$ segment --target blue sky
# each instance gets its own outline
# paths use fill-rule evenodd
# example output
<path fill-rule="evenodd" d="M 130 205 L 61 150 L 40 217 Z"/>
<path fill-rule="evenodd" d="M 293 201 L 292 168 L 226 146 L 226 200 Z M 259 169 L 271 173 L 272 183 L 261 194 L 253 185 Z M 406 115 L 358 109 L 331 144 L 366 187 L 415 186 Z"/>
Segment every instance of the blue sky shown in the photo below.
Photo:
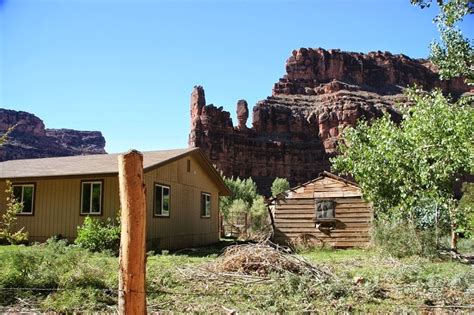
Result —
<path fill-rule="evenodd" d="M 409 4 L 409 0 L 315 0 L 307 1 L 249 0 L 245 1 L 219 0 L 195 1 L 94 0 L 0 0 L 0 107 L 31 112 L 40 117 L 49 128 L 67 128 L 102 131 L 106 139 L 108 152 L 120 152 L 132 148 L 147 150 L 186 147 L 189 130 L 189 98 L 194 85 L 204 85 L 207 102 L 222 106 L 234 115 L 237 99 L 246 99 L 251 106 L 270 95 L 272 86 L 284 73 L 285 62 L 292 50 L 301 47 L 339 48 L 345 50 L 364 52 L 379 50 L 405 54 L 411 57 L 427 57 L 429 41 L 439 36 L 432 21 L 437 9 L 422 10 Z M 466 36 L 473 38 L 474 20 L 470 17 L 461 24 Z"/>

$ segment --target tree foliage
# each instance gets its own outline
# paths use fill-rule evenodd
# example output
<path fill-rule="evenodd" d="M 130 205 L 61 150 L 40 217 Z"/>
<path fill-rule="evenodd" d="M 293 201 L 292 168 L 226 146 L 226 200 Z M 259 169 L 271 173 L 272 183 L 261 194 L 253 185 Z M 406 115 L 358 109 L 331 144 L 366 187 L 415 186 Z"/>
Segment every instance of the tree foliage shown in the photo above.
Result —
<path fill-rule="evenodd" d="M 224 217 L 224 221 L 228 224 L 233 225 L 233 221 L 240 216 L 247 215 L 248 221 L 252 232 L 261 232 L 268 224 L 268 211 L 263 196 L 258 195 L 256 183 L 250 178 L 245 179 L 235 178 L 237 179 L 224 177 L 225 182 L 232 192 L 231 196 L 224 196 L 220 198 L 220 209 Z"/>
<path fill-rule="evenodd" d="M 460 76 L 465 77 L 468 83 L 473 84 L 474 82 L 473 72 L 474 62 L 474 52 L 473 41 L 463 36 L 457 25 L 465 17 L 474 13 L 474 2 L 469 0 L 436 0 L 441 12 L 434 18 L 434 22 L 436 23 L 440 34 L 440 41 L 433 41 L 431 44 L 431 51 L 430 58 L 438 68 L 441 79 L 449 79 Z M 422 8 L 429 7 L 433 1 L 430 0 L 411 0 L 412 4 L 418 5 Z"/>
<path fill-rule="evenodd" d="M 453 103 L 438 90 L 428 94 L 410 89 L 409 98 L 417 105 L 403 109 L 404 117 L 399 126 L 391 120 L 388 115 L 371 122 L 360 121 L 356 128 L 345 129 L 342 143 L 339 148 L 341 154 L 332 160 L 334 169 L 339 172 L 353 176 L 360 185 L 367 199 L 374 202 L 376 209 L 384 213 L 391 214 L 391 210 L 397 208 L 397 214 L 407 217 L 420 217 L 434 211 L 441 214 L 449 212 L 449 220 L 464 221 L 461 217 L 453 212 L 457 205 L 453 195 L 453 185 L 459 174 L 474 172 L 474 108 L 462 102 Z"/>
<path fill-rule="evenodd" d="M 345 130 L 338 148 L 341 155 L 332 159 L 334 169 L 342 173 L 352 175 L 360 184 L 366 199 L 373 201 L 379 215 L 397 216 L 416 224 L 417 228 L 425 228 L 443 221 L 451 226 L 452 248 L 456 247 L 457 232 L 468 232 L 472 211 L 471 207 L 460 206 L 453 194 L 453 184 L 462 173 L 474 173 L 474 111 L 472 96 L 464 96 L 455 102 L 438 90 L 428 93 L 411 87 L 406 94 L 414 105 L 402 108 L 403 121 L 398 125 L 391 121 L 388 115 L 372 122 L 359 122 L 356 128 L 350 128 Z M 431 46 L 431 59 L 438 68 L 441 79 L 450 79 L 456 77 L 464 77 L 469 85 L 473 83 L 473 60 L 474 52 L 471 41 L 463 36 L 457 25 L 465 16 L 473 13 L 473 2 L 466 0 L 435 0 L 440 8 L 440 12 L 434 20 L 440 32 L 441 42 L 433 42 Z M 431 6 L 432 0 L 410 0 L 414 4 L 419 5 L 423 8 Z"/>
<path fill-rule="evenodd" d="M 234 202 L 235 201 L 240 199 L 246 206 L 247 210 L 251 208 L 255 200 L 258 196 L 256 183 L 250 178 L 245 179 L 224 177 L 224 181 L 231 191 L 232 192 L 231 196 L 224 196 L 220 198 L 220 209 L 224 216 L 224 218 L 228 218 L 229 210 Z"/>
<path fill-rule="evenodd" d="M 271 188 L 272 196 L 275 197 L 280 194 L 290 189 L 290 185 L 287 179 L 285 178 L 281 178 L 277 177 L 273 182 Z"/>

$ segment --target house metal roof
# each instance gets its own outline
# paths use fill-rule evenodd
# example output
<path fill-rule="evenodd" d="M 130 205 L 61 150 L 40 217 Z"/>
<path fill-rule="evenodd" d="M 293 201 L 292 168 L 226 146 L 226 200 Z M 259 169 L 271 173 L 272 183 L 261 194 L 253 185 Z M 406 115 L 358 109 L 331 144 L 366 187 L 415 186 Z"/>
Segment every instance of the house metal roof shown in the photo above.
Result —
<path fill-rule="evenodd" d="M 0 163 L 0 179 L 15 178 L 38 177 L 65 176 L 90 175 L 99 174 L 118 174 L 118 156 L 121 154 L 99 154 L 95 155 L 88 155 L 31 159 L 11 160 Z M 182 149 L 155 151 L 143 152 L 143 165 L 145 171 L 150 168 L 185 155 L 190 152 L 198 150 L 197 148 Z"/>
<path fill-rule="evenodd" d="M 122 153 L 104 154 L 46 158 L 14 160 L 0 162 L 0 179 L 45 178 L 86 176 L 95 175 L 114 175 L 118 174 L 118 156 Z M 154 169 L 163 165 L 174 161 L 189 154 L 197 157 L 200 162 L 207 170 L 210 175 L 216 182 L 222 195 L 230 195 L 231 193 L 220 175 L 206 156 L 199 148 L 188 148 L 184 149 L 180 149 L 153 151 L 142 152 L 143 156 L 143 164 L 144 172 Z"/>

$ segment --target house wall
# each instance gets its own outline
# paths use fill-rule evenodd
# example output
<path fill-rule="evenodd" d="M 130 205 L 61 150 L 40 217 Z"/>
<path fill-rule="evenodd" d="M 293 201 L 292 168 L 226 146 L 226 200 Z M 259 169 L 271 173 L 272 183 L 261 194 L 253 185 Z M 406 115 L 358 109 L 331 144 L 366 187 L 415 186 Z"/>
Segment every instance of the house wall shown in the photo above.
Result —
<path fill-rule="evenodd" d="M 145 173 L 147 208 L 147 248 L 152 249 L 161 248 L 172 249 L 203 245 L 217 242 L 219 238 L 218 217 L 218 187 L 201 164 L 201 160 L 193 156 L 187 156 Z M 30 236 L 30 241 L 43 241 L 54 235 L 60 235 L 73 241 L 77 234 L 77 227 L 82 224 L 85 216 L 80 215 L 81 181 L 86 180 L 103 180 L 103 214 L 98 218 L 115 217 L 120 207 L 118 184 L 118 176 L 87 176 L 87 177 L 44 179 L 32 179 L 12 180 L 13 183 L 35 183 L 35 188 L 34 215 L 18 215 L 17 228 L 25 227 Z M 169 218 L 153 216 L 153 194 L 155 182 L 171 186 L 171 206 Z M 211 205 L 212 209 L 210 218 L 201 218 L 200 200 L 202 192 L 211 193 Z M 0 180 L 0 214 L 5 212 L 6 185 L 5 180 Z M 191 159 L 191 172 L 187 172 L 187 159 Z"/>
<path fill-rule="evenodd" d="M 31 241 L 43 241 L 54 235 L 60 235 L 65 238 L 74 239 L 77 234 L 77 226 L 81 225 L 85 217 L 80 214 L 81 192 L 81 181 L 86 180 L 103 180 L 103 200 L 102 209 L 103 215 L 98 217 L 114 217 L 119 209 L 118 186 L 118 181 L 116 176 L 104 176 L 100 177 L 90 177 L 43 179 L 33 179 L 11 180 L 13 184 L 20 183 L 35 183 L 35 195 L 33 215 L 17 215 L 17 228 L 25 227 L 25 230 L 29 233 Z M 3 179 L 0 183 L 1 200 L 0 198 L 0 212 L 5 212 L 6 184 Z"/>
<path fill-rule="evenodd" d="M 214 243 L 219 241 L 218 210 L 218 188 L 214 182 L 195 157 L 191 157 L 191 171 L 187 172 L 187 157 L 146 173 L 145 178 L 147 193 L 147 238 L 151 248 L 183 248 Z M 171 200 L 170 217 L 153 217 L 153 188 L 155 182 L 171 186 L 170 196 Z M 200 205 L 202 192 L 211 193 L 211 218 L 201 218 L 201 210 Z"/>
<path fill-rule="evenodd" d="M 370 239 L 373 216 L 371 204 L 363 201 L 360 189 L 355 186 L 326 177 L 303 186 L 292 192 L 284 199 L 278 201 L 274 208 L 275 240 L 281 243 L 308 242 L 315 244 L 336 247 L 364 247 L 370 244 Z M 335 214 L 335 227 L 332 231 L 318 229 L 314 220 L 316 216 L 315 209 L 315 202 L 319 199 L 330 199 L 336 201 Z"/>

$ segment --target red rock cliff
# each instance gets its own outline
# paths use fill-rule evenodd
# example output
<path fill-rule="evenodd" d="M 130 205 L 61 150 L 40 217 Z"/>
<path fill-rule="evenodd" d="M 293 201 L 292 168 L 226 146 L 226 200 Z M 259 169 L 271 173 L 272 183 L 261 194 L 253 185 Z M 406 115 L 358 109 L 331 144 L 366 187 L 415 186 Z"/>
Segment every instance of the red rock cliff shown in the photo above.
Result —
<path fill-rule="evenodd" d="M 9 110 L 0 108 L 0 135 L 4 134 L 9 128 L 15 125 L 14 130 L 10 133 L 6 143 L 0 147 L 0 161 L 16 159 L 35 158 L 58 156 L 82 155 L 89 154 L 101 154 L 106 153 L 105 148 L 105 140 L 101 133 L 97 131 L 80 131 L 68 129 L 46 129 L 42 120 L 36 116 L 30 113 L 19 111 Z"/>
<path fill-rule="evenodd" d="M 247 102 L 240 99 L 237 104 L 237 115 L 238 123 L 235 128 L 228 112 L 206 103 L 204 89 L 199 86 L 195 87 L 191 96 L 191 130 L 189 138 L 189 147 L 200 147 L 226 176 L 253 177 L 262 192 L 268 195 L 270 185 L 275 177 L 288 178 L 293 185 L 313 179 L 319 172 L 330 169 L 329 158 L 334 154 L 340 132 L 347 126 L 355 126 L 357 119 L 369 119 L 380 116 L 387 111 L 394 120 L 399 120 L 400 116 L 396 109 L 395 104 L 405 99 L 402 93 L 405 87 L 416 84 L 428 90 L 437 87 L 456 96 L 469 90 L 461 79 L 452 81 L 440 81 L 433 65 L 424 60 L 415 60 L 403 55 L 393 55 L 387 52 L 372 52 L 367 54 L 343 52 L 339 50 L 309 49 L 303 48 L 292 53 L 286 64 L 286 73 L 274 86 L 272 96 L 259 102 L 254 106 L 252 114 L 252 127 L 247 129 L 246 124 L 249 114 Z"/>

